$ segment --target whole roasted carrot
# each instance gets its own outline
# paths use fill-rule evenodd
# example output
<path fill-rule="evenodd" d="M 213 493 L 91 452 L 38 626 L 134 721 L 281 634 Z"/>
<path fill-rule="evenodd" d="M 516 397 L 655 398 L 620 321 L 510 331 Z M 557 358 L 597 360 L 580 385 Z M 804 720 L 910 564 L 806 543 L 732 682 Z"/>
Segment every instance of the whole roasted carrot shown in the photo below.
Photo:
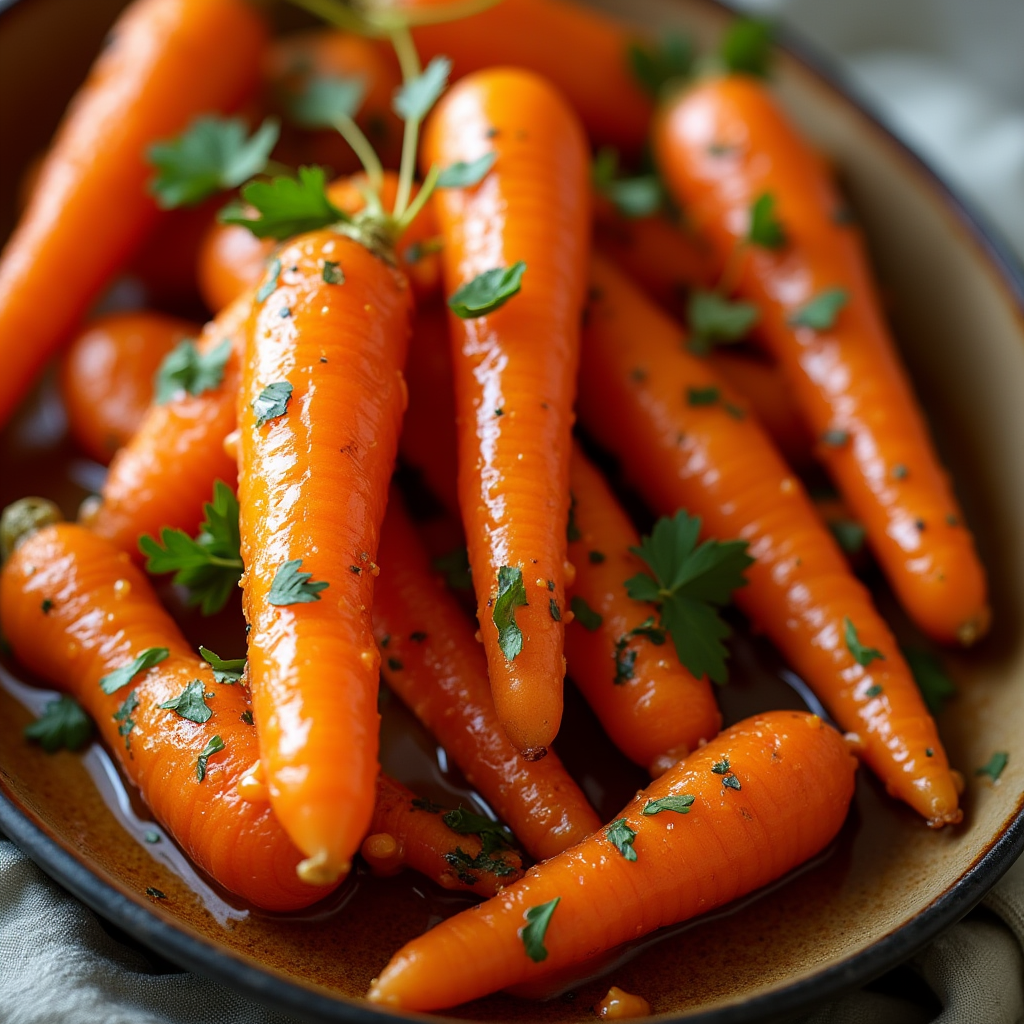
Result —
<path fill-rule="evenodd" d="M 498 890 L 523 876 L 521 855 L 512 848 L 500 826 L 460 809 L 443 813 L 443 809 L 417 797 L 414 793 L 393 779 L 383 774 L 378 777 L 376 801 L 369 833 L 359 850 L 374 873 L 382 876 L 393 875 L 406 865 L 418 871 L 445 888 L 469 891 L 484 897 L 493 896 Z M 454 830 L 449 821 L 460 830 Z"/>
<path fill-rule="evenodd" d="M 201 328 L 191 322 L 154 312 L 133 312 L 107 315 L 90 321 L 72 341 L 61 362 L 60 373 L 61 393 L 73 438 L 84 451 L 99 462 L 106 463 L 135 433 L 145 416 L 153 397 L 155 375 L 168 352 L 183 341 L 196 336 Z"/>
<path fill-rule="evenodd" d="M 16 657 L 31 670 L 78 700 L 95 720 L 103 739 L 155 815 L 196 863 L 224 887 L 265 909 L 286 910 L 307 906 L 330 890 L 303 885 L 294 872 L 302 857 L 265 803 L 247 801 L 239 794 L 239 784 L 259 757 L 249 702 L 242 686 L 217 684 L 210 667 L 193 653 L 170 616 L 164 611 L 144 574 L 108 541 L 74 524 L 47 525 L 23 537 L 0 574 L 0 613 Z"/>
<path fill-rule="evenodd" d="M 628 598 L 625 582 L 644 568 L 632 549 L 641 543 L 638 534 L 603 478 L 576 446 L 569 471 L 573 506 L 568 557 L 576 569 L 575 579 L 568 591 L 573 618 L 566 630 L 567 670 L 619 750 L 656 776 L 705 741 L 711 740 L 721 728 L 721 716 L 707 676 L 697 679 L 681 665 L 670 642 L 666 645 L 664 632 L 654 626 L 649 607 Z"/>
<path fill-rule="evenodd" d="M 755 716 L 737 724 L 669 770 L 627 805 L 613 823 L 570 850 L 533 869 L 496 898 L 446 920 L 400 950 L 370 987 L 369 1000 L 405 1010 L 438 1010 L 575 965 L 621 943 L 706 912 L 777 879 L 823 849 L 839 831 L 852 798 L 856 763 L 839 734 L 816 716 L 790 710 Z"/>
<path fill-rule="evenodd" d="M 443 261 L 450 306 L 456 399 L 460 429 L 459 466 L 460 499 L 495 705 L 504 729 L 515 746 L 530 757 L 541 757 L 557 732 L 562 710 L 564 624 L 551 613 L 552 604 L 564 610 L 565 523 L 568 510 L 568 456 L 590 221 L 587 152 L 582 129 L 561 95 L 535 74 L 517 70 L 489 70 L 458 81 L 432 115 L 424 142 L 425 161 L 442 167 L 493 160 L 489 170 L 477 186 L 438 191 L 434 203 L 444 240 Z"/>
<path fill-rule="evenodd" d="M 390 687 L 440 743 L 471 784 L 510 827 L 523 847 L 536 859 L 545 859 L 571 846 L 599 827 L 600 821 L 553 751 L 541 761 L 524 761 L 502 731 L 491 696 L 484 653 L 463 610 L 434 573 L 425 552 L 397 497 L 388 505 L 379 554 L 381 570 L 374 593 L 374 629 L 382 656 L 382 674 Z"/>
<path fill-rule="evenodd" d="M 69 109 L 43 165 L 30 202 L 0 260 L 0 344 L 5 369 L 0 385 L 0 423 L 6 420 L 40 368 L 77 323 L 156 220 L 157 206 L 145 187 L 151 171 L 144 158 L 149 144 L 179 132 L 193 116 L 205 111 L 232 110 L 256 87 L 266 34 L 262 20 L 245 0 L 135 0 L 117 22 L 107 45 Z M 83 238 L 89 240 L 89 258 L 82 259 Z"/>
<path fill-rule="evenodd" d="M 742 538 L 756 561 L 746 571 L 748 584 L 735 592 L 735 602 L 770 639 L 824 703 L 841 728 L 860 737 L 864 760 L 889 788 L 935 826 L 960 821 L 957 790 L 935 727 L 891 632 L 873 606 L 867 589 L 856 579 L 803 489 L 758 425 L 706 363 L 680 346 L 681 328 L 668 319 L 611 266 L 596 258 L 592 268 L 592 301 L 585 330 L 578 409 L 586 429 L 621 460 L 624 470 L 656 512 L 670 515 L 682 508 L 702 518 L 704 535 L 721 539 Z"/>
<path fill-rule="evenodd" d="M 769 92 L 755 78 L 733 76 L 710 80 L 676 96 L 658 116 L 654 137 L 656 153 L 667 183 L 712 244 L 721 266 L 728 264 L 738 293 L 761 306 L 760 335 L 790 380 L 805 420 L 819 442 L 819 453 L 841 493 L 868 530 L 869 544 L 905 608 L 918 625 L 937 641 L 971 643 L 986 632 L 989 620 L 985 577 L 961 511 L 929 439 L 928 432 L 882 314 L 863 245 L 825 164 L 790 122 Z"/>

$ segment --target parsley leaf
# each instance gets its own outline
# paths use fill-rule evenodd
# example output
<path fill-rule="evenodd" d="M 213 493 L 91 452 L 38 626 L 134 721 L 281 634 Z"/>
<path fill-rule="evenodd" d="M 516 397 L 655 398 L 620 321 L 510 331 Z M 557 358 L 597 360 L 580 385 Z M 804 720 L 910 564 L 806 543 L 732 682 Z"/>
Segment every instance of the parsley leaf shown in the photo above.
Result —
<path fill-rule="evenodd" d="M 139 550 L 147 557 L 146 570 L 152 574 L 174 573 L 173 583 L 185 587 L 188 592 L 187 602 L 191 606 L 199 605 L 204 615 L 210 615 L 222 609 L 235 589 L 244 567 L 240 554 L 239 515 L 238 503 L 232 489 L 220 480 L 215 482 L 212 502 L 204 504 L 204 519 L 194 540 L 183 531 L 166 527 L 162 529 L 159 541 L 146 534 L 139 539 Z"/>
<path fill-rule="evenodd" d="M 570 602 L 570 608 L 575 618 L 583 628 L 590 632 L 596 631 L 603 624 L 603 618 L 598 612 L 594 611 L 584 599 L 578 595 L 573 595 Z"/>
<path fill-rule="evenodd" d="M 161 647 L 152 647 L 144 650 L 130 663 L 102 677 L 98 683 L 105 694 L 110 695 L 127 685 L 138 675 L 147 671 L 157 664 L 165 660 L 169 655 L 169 649 Z"/>
<path fill-rule="evenodd" d="M 743 572 L 754 560 L 748 555 L 746 542 L 708 540 L 696 546 L 702 521 L 680 509 L 674 517 L 658 519 L 650 536 L 643 537 L 640 547 L 632 549 L 649 567 L 654 576 L 640 573 L 625 582 L 627 593 L 632 599 L 654 604 L 660 608 L 660 626 L 671 635 L 680 661 L 697 678 L 706 675 L 718 684 L 727 681 L 726 649 L 721 642 L 732 633 L 717 610 L 730 601 L 733 589 L 746 584 Z"/>
<path fill-rule="evenodd" d="M 118 734 L 124 738 L 126 750 L 130 749 L 130 735 L 137 723 L 131 716 L 137 708 L 139 704 L 136 690 L 131 690 L 118 711 L 114 713 L 113 719 L 119 723 Z"/>
<path fill-rule="evenodd" d="M 606 837 L 627 861 L 636 861 L 638 856 L 633 844 L 638 833 L 629 826 L 626 818 L 620 818 L 612 822 L 606 831 Z"/>
<path fill-rule="evenodd" d="M 154 402 L 159 405 L 165 404 L 184 392 L 194 396 L 218 388 L 222 383 L 226 364 L 231 354 L 232 344 L 230 338 L 226 338 L 209 350 L 201 351 L 192 339 L 183 340 L 165 356 L 156 375 Z"/>
<path fill-rule="evenodd" d="M 716 386 L 712 385 L 707 387 L 698 388 L 692 387 L 688 387 L 687 392 L 687 404 L 694 407 L 712 405 L 717 404 L 721 397 L 720 389 Z"/>
<path fill-rule="evenodd" d="M 783 225 L 775 214 L 775 197 L 769 193 L 761 193 L 753 203 L 750 213 L 750 222 L 747 235 L 747 241 L 755 245 L 775 251 L 785 246 L 787 239 Z"/>
<path fill-rule="evenodd" d="M 977 769 L 975 773 L 977 776 L 986 775 L 991 779 L 993 783 L 997 782 L 1007 765 L 1009 760 L 1009 754 L 1001 751 L 996 751 L 991 757 L 987 764 Z"/>
<path fill-rule="evenodd" d="M 918 648 L 904 648 L 902 652 L 909 666 L 929 711 L 934 716 L 940 714 L 946 702 L 956 694 L 956 688 L 945 671 L 941 661 L 937 656 L 926 650 Z"/>
<path fill-rule="evenodd" d="M 71 697 L 64 695 L 46 703 L 42 716 L 24 728 L 24 736 L 38 742 L 47 753 L 53 753 L 61 749 L 76 751 L 82 748 L 91 738 L 93 730 L 93 722 L 79 704 Z"/>
<path fill-rule="evenodd" d="M 856 628 L 849 618 L 844 618 L 844 635 L 847 648 L 857 663 L 865 667 L 875 660 L 885 660 L 884 656 L 878 649 L 863 646 L 859 640 Z"/>
<path fill-rule="evenodd" d="M 257 303 L 265 302 L 278 286 L 282 265 L 280 259 L 275 256 L 269 263 L 267 276 L 256 293 L 255 298 Z"/>
<path fill-rule="evenodd" d="M 436 570 L 443 573 L 449 587 L 456 590 L 472 590 L 472 581 L 467 549 L 462 546 L 432 560 L 432 567 Z"/>
<path fill-rule="evenodd" d="M 322 270 L 322 279 L 325 283 L 339 285 L 345 283 L 345 276 L 339 262 L 335 261 L 325 260 Z"/>
<path fill-rule="evenodd" d="M 206 776 L 208 761 L 211 756 L 225 749 L 225 743 L 219 735 L 216 735 L 207 743 L 202 752 L 198 755 L 196 769 L 197 778 L 199 782 L 203 782 Z"/>
<path fill-rule="evenodd" d="M 184 690 L 178 696 L 158 705 L 160 709 L 173 711 L 180 717 L 197 724 L 204 724 L 212 717 L 213 711 L 205 704 L 205 686 L 199 678 L 189 682 Z"/>
<path fill-rule="evenodd" d="M 677 33 L 672 33 L 664 36 L 653 45 L 631 44 L 627 52 L 628 63 L 635 79 L 648 94 L 657 99 L 667 83 L 690 77 L 693 71 L 696 53 L 694 45 L 690 37 Z"/>
<path fill-rule="evenodd" d="M 473 857 L 457 846 L 454 852 L 448 852 L 444 854 L 444 859 L 455 869 L 460 880 L 471 886 L 480 879 L 471 873 L 474 871 L 492 874 L 498 877 L 505 877 L 515 872 L 515 867 L 500 856 L 493 856 L 485 850 Z"/>
<path fill-rule="evenodd" d="M 548 957 L 548 952 L 543 943 L 554 912 L 562 897 L 556 897 L 546 903 L 527 909 L 524 916 L 528 923 L 518 931 L 527 955 L 535 964 L 543 961 Z"/>
<path fill-rule="evenodd" d="M 729 301 L 713 291 L 696 290 L 691 293 L 687 308 L 687 316 L 690 333 L 687 346 L 695 354 L 706 354 L 717 344 L 741 341 L 757 322 L 760 315 L 758 307 L 752 303 L 741 301 Z"/>
<path fill-rule="evenodd" d="M 442 816 L 444 823 L 454 832 L 464 835 L 470 834 L 479 836 L 483 847 L 483 853 L 489 855 L 498 850 L 510 848 L 512 844 L 512 836 L 508 829 L 487 817 L 475 813 L 460 806 L 458 809 L 449 811 Z"/>
<path fill-rule="evenodd" d="M 267 422 L 285 415 L 293 393 L 293 385 L 287 381 L 278 381 L 267 385 L 252 403 L 253 410 L 256 416 L 256 427 L 262 426 Z"/>
<path fill-rule="evenodd" d="M 258 238 L 270 237 L 280 240 L 341 222 L 350 222 L 351 218 L 331 202 L 326 191 L 326 177 L 324 169 L 318 166 L 298 167 L 297 177 L 282 176 L 274 177 L 270 182 L 254 181 L 244 186 L 241 192 L 244 204 L 232 204 L 221 211 L 218 218 L 223 223 L 245 226 Z M 257 217 L 251 216 L 244 203 L 256 209 Z"/>
<path fill-rule="evenodd" d="M 436 187 L 444 189 L 453 188 L 468 188 L 479 184 L 492 168 L 497 157 L 497 152 L 491 151 L 472 161 L 459 161 L 441 170 L 436 181 Z"/>
<path fill-rule="evenodd" d="M 846 289 L 837 287 L 824 290 L 818 294 L 806 304 L 795 311 L 788 318 L 788 324 L 795 326 L 804 326 L 817 330 L 826 330 L 833 327 L 840 311 L 847 303 L 849 296 Z"/>
<path fill-rule="evenodd" d="M 367 82 L 363 76 L 314 75 L 309 77 L 299 91 L 284 93 L 281 98 L 290 119 L 301 127 L 310 128 L 334 128 L 341 117 L 353 118 L 362 104 L 367 90 Z"/>
<path fill-rule="evenodd" d="M 864 546 L 866 538 L 866 529 L 863 524 L 853 519 L 841 518 L 827 520 L 827 525 L 841 548 L 847 555 L 855 555 L 860 553 Z"/>
<path fill-rule="evenodd" d="M 411 805 L 416 809 L 435 814 L 439 813 L 443 808 L 429 799 L 417 797 L 411 800 Z"/>
<path fill-rule="evenodd" d="M 245 671 L 246 663 L 246 658 L 232 659 L 223 659 L 204 646 L 199 646 L 199 652 L 203 658 L 212 667 L 215 683 L 231 685 L 240 680 Z"/>
<path fill-rule="evenodd" d="M 396 91 L 393 101 L 393 110 L 404 121 L 422 121 L 443 92 L 447 85 L 453 62 L 442 56 L 435 56 L 420 75 L 404 83 Z"/>
<path fill-rule="evenodd" d="M 148 187 L 162 209 L 195 205 L 219 191 L 233 189 L 265 170 L 272 150 L 279 136 L 279 124 L 274 118 L 267 118 L 251 137 L 247 136 L 247 125 L 243 119 L 203 116 L 195 119 L 185 132 L 175 138 L 154 143 L 147 149 L 147 160 L 158 171 Z"/>
<path fill-rule="evenodd" d="M 302 603 L 307 603 L 321 600 L 319 592 L 330 586 L 327 581 L 309 582 L 313 574 L 300 571 L 301 559 L 286 561 L 278 568 L 268 596 L 269 603 L 276 606 L 286 606 Z"/>
<path fill-rule="evenodd" d="M 678 796 L 669 796 L 655 800 L 648 800 L 642 809 L 641 813 L 646 816 L 651 816 L 666 811 L 687 814 L 695 800 L 695 796 L 688 794 L 683 794 Z"/>
<path fill-rule="evenodd" d="M 727 754 L 722 760 L 713 764 L 711 769 L 714 774 L 724 775 L 730 773 L 731 769 L 729 756 Z"/>
<path fill-rule="evenodd" d="M 592 182 L 597 192 L 609 201 L 622 216 L 629 218 L 639 218 L 653 215 L 664 207 L 666 197 L 661 181 L 656 174 L 647 174 L 634 177 L 620 177 L 617 150 L 606 146 L 599 151 L 592 166 Z"/>
<path fill-rule="evenodd" d="M 527 266 L 524 261 L 518 261 L 510 267 L 500 267 L 485 271 L 459 288 L 448 300 L 448 307 L 462 319 L 473 319 L 496 311 L 520 291 L 522 279 Z"/>
<path fill-rule="evenodd" d="M 521 569 L 501 565 L 498 571 L 498 591 L 491 618 L 498 630 L 499 645 L 508 661 L 513 661 L 522 650 L 523 642 L 523 635 L 515 620 L 515 608 L 528 605 Z"/>
<path fill-rule="evenodd" d="M 744 73 L 764 78 L 768 77 L 771 63 L 774 26 L 766 20 L 751 18 L 738 18 L 731 23 L 720 44 L 719 55 L 722 63 L 730 73 Z"/>

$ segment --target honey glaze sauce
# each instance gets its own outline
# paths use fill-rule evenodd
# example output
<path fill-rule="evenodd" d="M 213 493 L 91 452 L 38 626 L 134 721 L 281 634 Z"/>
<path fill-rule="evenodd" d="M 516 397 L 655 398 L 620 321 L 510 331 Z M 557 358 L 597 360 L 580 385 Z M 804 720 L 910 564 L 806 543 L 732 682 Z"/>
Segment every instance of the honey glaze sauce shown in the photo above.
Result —
<path fill-rule="evenodd" d="M 84 753 L 47 755 L 22 737 L 22 729 L 52 696 L 7 657 L 0 675 L 0 788 L 25 814 L 105 881 L 152 905 L 181 927 L 285 976 L 342 996 L 360 997 L 397 948 L 439 921 L 474 904 L 476 898 L 444 890 L 409 870 L 390 878 L 374 878 L 361 862 L 334 895 L 301 913 L 272 915 L 250 908 L 197 871 L 149 815 L 137 792 L 126 786 L 112 758 L 94 743 Z M 927 830 L 907 809 L 887 799 L 873 779 L 861 771 L 853 809 L 838 839 L 810 865 L 716 914 L 646 937 L 530 996 L 546 998 L 541 1004 L 503 993 L 448 1012 L 450 1016 L 476 1020 L 537 1021 L 591 1020 L 598 1004 L 604 1017 L 626 1016 L 628 1011 L 657 1013 L 725 999 L 826 962 L 833 937 L 858 928 L 873 904 L 896 897 L 888 883 L 908 845 L 918 844 Z M 2 504 L 31 493 L 50 497 L 73 519 L 81 501 L 102 484 L 103 468 L 81 456 L 68 439 L 63 412 L 52 381 L 47 379 L 0 439 Z M 423 796 L 449 807 L 462 805 L 487 813 L 487 806 L 398 699 L 382 689 L 381 761 L 384 769 Z M 647 781 L 644 773 L 615 750 L 570 682 L 558 752 L 604 820 L 609 820 Z M 732 643 L 731 679 L 718 693 L 727 725 L 758 710 L 807 707 L 824 714 L 803 683 L 784 667 L 770 646 L 740 627 Z M 244 626 L 237 602 L 210 620 L 187 608 L 173 588 L 162 583 L 160 592 L 194 645 L 205 644 L 226 658 L 244 654 Z M 926 840 L 941 845 L 945 837 L 928 833 Z"/>

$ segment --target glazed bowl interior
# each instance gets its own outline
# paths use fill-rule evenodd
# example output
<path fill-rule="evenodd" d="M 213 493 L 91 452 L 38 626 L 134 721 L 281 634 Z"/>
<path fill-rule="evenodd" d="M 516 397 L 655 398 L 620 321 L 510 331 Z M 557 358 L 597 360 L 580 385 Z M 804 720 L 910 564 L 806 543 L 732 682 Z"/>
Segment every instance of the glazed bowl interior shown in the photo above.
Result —
<path fill-rule="evenodd" d="M 1020 824 L 1024 766 L 1024 648 L 1020 627 L 1024 604 L 1024 460 L 1018 457 L 1024 426 L 1024 284 L 1008 259 L 925 169 L 842 92 L 793 55 L 779 54 L 775 84 L 789 111 L 835 163 L 865 231 L 899 343 L 991 575 L 994 632 L 975 650 L 946 657 L 959 691 L 939 722 L 952 762 L 967 777 L 962 827 L 932 833 L 862 772 L 851 816 L 839 838 L 822 857 L 766 892 L 627 952 L 601 979 L 572 981 L 567 992 L 539 1005 L 500 995 L 451 1012 L 450 1017 L 478 1020 L 585 1021 L 610 982 L 647 997 L 658 1016 L 723 1022 L 757 1014 L 789 1012 L 888 969 L 970 908 L 1008 865 L 1024 839 Z M 371 882 L 362 877 L 312 914 L 277 918 L 252 912 L 196 875 L 169 842 L 155 847 L 140 841 L 150 828 L 143 805 L 123 788 L 107 755 L 95 747 L 84 756 L 46 755 L 24 743 L 20 731 L 45 699 L 7 666 L 0 677 L 0 824 L 71 890 L 167 956 L 318 1021 L 378 1019 L 358 998 L 395 948 L 465 901 L 410 881 Z M 0 116 L 5 155 L 0 163 L 0 235 L 10 229 L 21 171 L 42 147 L 121 3 L 117 0 L 23 0 L 0 16 Z M 59 408 L 45 385 L 3 437 L 3 501 L 37 489 L 73 506 L 96 483 L 97 473 L 68 445 Z M 761 642 L 747 638 L 736 647 L 734 681 L 722 696 L 727 720 L 768 706 L 803 706 L 800 693 Z M 384 765 L 451 801 L 468 797 L 464 782 L 438 764 L 432 745 L 395 709 L 384 737 Z M 682 29 L 710 42 L 729 16 L 708 0 L 601 0 L 601 8 L 653 30 Z M 600 809 L 610 815 L 639 782 L 626 768 L 617 779 L 588 773 L 595 749 L 613 768 L 619 765 L 570 693 L 580 725 L 562 753 Z M 997 785 L 974 773 L 996 750 L 1009 752 L 1009 764 Z M 902 637 L 914 635 L 883 590 L 879 600 Z M 149 886 L 169 895 L 157 904 L 144 895 Z"/>

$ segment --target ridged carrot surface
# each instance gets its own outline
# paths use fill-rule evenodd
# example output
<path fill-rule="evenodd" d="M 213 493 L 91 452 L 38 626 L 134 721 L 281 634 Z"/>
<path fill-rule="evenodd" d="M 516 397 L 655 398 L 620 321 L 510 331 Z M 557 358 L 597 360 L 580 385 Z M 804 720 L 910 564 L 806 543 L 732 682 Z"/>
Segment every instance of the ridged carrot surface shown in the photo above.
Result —
<path fill-rule="evenodd" d="M 526 261 L 521 291 L 495 312 L 468 321 L 451 317 L 452 345 L 459 432 L 459 479 L 460 499 L 495 705 L 506 733 L 517 748 L 539 757 L 557 734 L 562 708 L 564 624 L 550 615 L 550 601 L 565 608 L 564 588 L 569 446 L 590 224 L 588 154 L 581 126 L 563 98 L 537 75 L 521 70 L 489 70 L 461 79 L 443 99 L 427 123 L 423 160 L 442 167 L 496 153 L 494 166 L 477 187 L 438 191 L 434 207 L 442 230 L 445 285 L 449 295 L 482 273 Z M 521 571 L 528 604 L 514 611 L 523 649 L 510 661 L 503 652 L 492 615 L 500 567 Z"/>
<path fill-rule="evenodd" d="M 266 35 L 262 20 L 246 0 L 135 0 L 116 23 L 109 41 L 68 110 L 41 169 L 28 206 L 0 258 L 0 351 L 5 369 L 0 381 L 0 423 L 5 422 L 41 367 L 63 341 L 157 219 L 157 206 L 145 189 L 152 172 L 144 157 L 150 143 L 177 135 L 196 114 L 234 109 L 256 88 Z"/>
<path fill-rule="evenodd" d="M 599 827 L 600 820 L 553 751 L 535 763 L 524 760 L 502 731 L 491 695 L 484 653 L 462 608 L 437 576 L 398 499 L 392 499 L 384 522 L 379 558 L 381 573 L 374 592 L 374 630 L 381 649 L 383 675 L 387 683 L 445 749 L 449 757 L 535 859 L 545 859 L 573 845 Z"/>
<path fill-rule="evenodd" d="M 628 50 L 637 37 L 628 28 L 600 13 L 563 0 L 504 0 L 482 12 L 459 20 L 414 29 L 413 36 L 423 60 L 442 54 L 454 62 L 453 74 L 456 78 L 494 66 L 517 66 L 541 74 L 563 93 L 581 118 L 591 139 L 635 154 L 645 145 L 653 105 L 630 70 Z M 444 0 L 400 0 L 399 9 L 422 10 L 436 6 Z"/>
<path fill-rule="evenodd" d="M 935 826 L 960 821 L 957 791 L 934 724 L 890 630 L 874 608 L 868 591 L 854 576 L 803 489 L 754 418 L 745 412 L 707 363 L 680 345 L 681 331 L 612 267 L 595 257 L 591 280 L 593 297 L 585 330 L 578 408 L 585 429 L 621 460 L 623 469 L 657 513 L 671 514 L 681 507 L 702 518 L 705 537 L 746 540 L 755 562 L 746 572 L 749 583 L 735 592 L 734 600 L 823 701 L 840 727 L 861 737 L 864 760 L 891 790 Z M 848 642 L 847 622 L 851 623 L 858 643 L 882 656 L 859 663 Z"/>
<path fill-rule="evenodd" d="M 151 404 L 137 432 L 113 459 L 97 505 L 83 507 L 82 523 L 141 561 L 137 542 L 142 533 L 158 536 L 163 526 L 195 532 L 203 516 L 203 503 L 210 500 L 215 480 L 221 479 L 233 486 L 237 475 L 236 459 L 225 450 L 225 438 L 236 428 L 236 398 L 241 379 L 240 358 L 252 304 L 251 291 L 235 301 L 203 328 L 196 347 L 205 354 L 229 340 L 231 344 L 219 386 L 194 394 L 183 391 L 163 404 Z"/>
<path fill-rule="evenodd" d="M 468 891 L 483 897 L 493 896 L 501 888 L 519 879 L 523 875 L 521 854 L 511 849 L 502 849 L 480 857 L 484 847 L 478 834 L 458 834 L 445 824 L 442 810 L 416 797 L 415 793 L 383 773 L 378 777 L 375 806 L 369 834 L 362 843 L 361 854 L 376 875 L 393 875 L 407 865 L 447 889 Z"/>
<path fill-rule="evenodd" d="M 654 138 L 656 154 L 667 184 L 712 244 L 721 265 L 733 259 L 737 292 L 762 308 L 760 334 L 790 380 L 804 417 L 819 443 L 819 454 L 846 500 L 868 530 L 869 543 L 905 609 L 926 634 L 939 641 L 971 643 L 987 630 L 989 619 L 985 576 L 946 473 L 931 446 L 927 428 L 883 317 L 860 234 L 851 224 L 826 164 L 796 130 L 767 89 L 753 78 L 736 76 L 710 80 L 677 96 L 658 116 Z M 754 202 L 762 195 L 770 195 L 785 239 L 774 249 L 743 244 Z M 828 327 L 802 326 L 793 322 L 813 300 L 832 289 L 843 289 L 846 300 Z"/>
<path fill-rule="evenodd" d="M 669 770 L 626 806 L 616 820 L 633 833 L 632 842 L 617 848 L 605 828 L 567 852 L 527 872 L 526 876 L 491 900 L 440 923 L 398 952 L 370 987 L 369 1000 L 405 1010 L 432 1010 L 448 1007 L 567 968 L 632 939 L 719 907 L 780 877 L 823 849 L 840 830 L 852 796 L 856 763 L 837 732 L 814 715 L 786 710 L 758 715 L 737 724 Z M 531 923 L 526 915 L 557 900 L 540 938 L 544 959 L 530 957 L 523 931 Z M 651 814 L 652 802 L 685 796 L 693 799 L 686 814 L 668 809 Z"/>
<path fill-rule="evenodd" d="M 303 885 L 294 873 L 302 855 L 288 838 L 266 803 L 248 801 L 239 795 L 238 784 L 259 757 L 255 729 L 240 717 L 250 709 L 243 686 L 216 684 L 209 666 L 196 656 L 158 600 L 144 574 L 110 542 L 75 524 L 46 526 L 26 539 L 8 560 L 0 577 L 0 609 L 6 634 L 20 663 L 77 699 L 95 720 L 101 735 L 158 820 L 170 832 L 192 860 L 226 888 L 263 908 L 286 911 L 309 905 L 330 890 Z M 100 687 L 101 678 L 127 665 L 149 648 L 167 648 L 168 657 L 108 695 Z M 202 683 L 211 717 L 201 725 L 158 705 L 179 697 L 194 679 Z M 207 758 L 204 779 L 197 776 L 199 756 L 216 735 L 225 747 Z"/>
<path fill-rule="evenodd" d="M 299 869 L 305 879 L 328 881 L 347 871 L 370 823 L 377 772 L 379 656 L 372 632 L 371 613 L 378 541 L 406 398 L 402 375 L 412 312 L 411 288 L 401 272 L 357 242 L 332 230 L 304 234 L 282 248 L 276 286 L 253 310 L 239 399 L 239 491 L 244 607 L 249 626 L 249 676 L 263 764 L 273 807 L 286 830 L 308 858 Z M 324 273 L 327 262 L 335 263 L 344 281 L 329 284 Z"/>
<path fill-rule="evenodd" d="M 616 746 L 637 763 L 656 776 L 703 742 L 713 739 L 721 727 L 721 715 L 708 677 L 696 679 L 680 663 L 671 642 L 655 645 L 648 635 L 633 632 L 651 617 L 651 607 L 628 598 L 624 581 L 645 569 L 643 563 L 629 549 L 640 544 L 639 535 L 602 476 L 576 445 L 573 452 L 570 473 L 575 540 L 570 536 L 569 557 L 577 572 L 568 592 L 574 617 L 566 629 L 567 670 Z"/>

